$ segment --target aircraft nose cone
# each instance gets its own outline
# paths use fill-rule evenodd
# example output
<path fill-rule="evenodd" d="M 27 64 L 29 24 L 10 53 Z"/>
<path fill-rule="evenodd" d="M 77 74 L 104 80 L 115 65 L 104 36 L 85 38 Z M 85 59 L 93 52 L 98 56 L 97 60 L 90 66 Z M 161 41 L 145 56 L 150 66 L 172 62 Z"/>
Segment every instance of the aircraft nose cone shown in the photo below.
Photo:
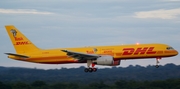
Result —
<path fill-rule="evenodd" d="M 175 55 L 178 55 L 178 51 L 176 49 L 175 51 Z"/>
<path fill-rule="evenodd" d="M 178 51 L 176 50 L 174 50 L 173 53 L 174 56 L 178 55 Z"/>

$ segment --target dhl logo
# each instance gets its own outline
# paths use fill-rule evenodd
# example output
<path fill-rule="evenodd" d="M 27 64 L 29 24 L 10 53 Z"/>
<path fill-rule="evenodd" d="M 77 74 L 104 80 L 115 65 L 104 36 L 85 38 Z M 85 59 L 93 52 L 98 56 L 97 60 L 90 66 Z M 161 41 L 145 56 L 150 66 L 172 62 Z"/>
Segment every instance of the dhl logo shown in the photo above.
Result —
<path fill-rule="evenodd" d="M 156 54 L 156 51 L 152 51 L 154 50 L 154 47 L 143 47 L 145 48 L 139 47 L 141 48 L 124 48 L 123 51 L 124 51 L 122 55 L 132 55 L 145 54 Z"/>
<path fill-rule="evenodd" d="M 30 43 L 27 41 L 23 41 L 25 42 L 16 42 L 15 46 L 16 45 L 26 45 Z"/>

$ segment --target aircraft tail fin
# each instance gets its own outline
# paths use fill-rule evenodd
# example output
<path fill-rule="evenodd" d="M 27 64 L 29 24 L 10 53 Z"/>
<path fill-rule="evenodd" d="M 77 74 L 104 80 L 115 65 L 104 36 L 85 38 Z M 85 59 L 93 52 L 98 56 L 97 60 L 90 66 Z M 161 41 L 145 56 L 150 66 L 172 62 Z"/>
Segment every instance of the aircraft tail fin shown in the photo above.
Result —
<path fill-rule="evenodd" d="M 8 25 L 6 26 L 5 27 L 10 38 L 15 49 L 18 54 L 21 53 L 19 54 L 23 53 L 26 53 L 38 50 L 40 49 L 38 48 L 27 38 L 15 27 L 12 25 Z"/>

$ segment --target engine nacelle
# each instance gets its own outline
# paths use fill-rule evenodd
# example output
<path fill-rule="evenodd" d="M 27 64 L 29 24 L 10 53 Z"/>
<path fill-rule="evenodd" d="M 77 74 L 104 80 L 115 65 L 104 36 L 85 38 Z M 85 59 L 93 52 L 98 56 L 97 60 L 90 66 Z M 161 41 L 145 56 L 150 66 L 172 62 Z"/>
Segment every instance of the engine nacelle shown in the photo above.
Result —
<path fill-rule="evenodd" d="M 115 66 L 120 65 L 120 60 L 114 61 L 113 57 L 108 55 L 103 55 L 105 56 L 102 56 L 98 58 L 96 59 L 98 60 L 93 61 L 94 64 L 101 65 L 111 66 Z"/>

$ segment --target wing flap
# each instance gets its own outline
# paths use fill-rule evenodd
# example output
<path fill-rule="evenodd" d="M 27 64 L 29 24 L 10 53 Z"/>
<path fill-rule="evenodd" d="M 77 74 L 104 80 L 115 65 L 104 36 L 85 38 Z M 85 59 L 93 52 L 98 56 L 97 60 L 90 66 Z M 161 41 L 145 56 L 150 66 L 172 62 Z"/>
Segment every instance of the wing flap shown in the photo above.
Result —
<path fill-rule="evenodd" d="M 95 59 L 99 57 L 100 57 L 100 55 L 94 54 L 88 54 L 79 52 L 75 52 L 67 50 L 60 50 L 62 51 L 66 53 L 67 53 L 67 55 L 76 59 L 79 59 L 79 61 L 84 60 L 90 60 Z"/>

